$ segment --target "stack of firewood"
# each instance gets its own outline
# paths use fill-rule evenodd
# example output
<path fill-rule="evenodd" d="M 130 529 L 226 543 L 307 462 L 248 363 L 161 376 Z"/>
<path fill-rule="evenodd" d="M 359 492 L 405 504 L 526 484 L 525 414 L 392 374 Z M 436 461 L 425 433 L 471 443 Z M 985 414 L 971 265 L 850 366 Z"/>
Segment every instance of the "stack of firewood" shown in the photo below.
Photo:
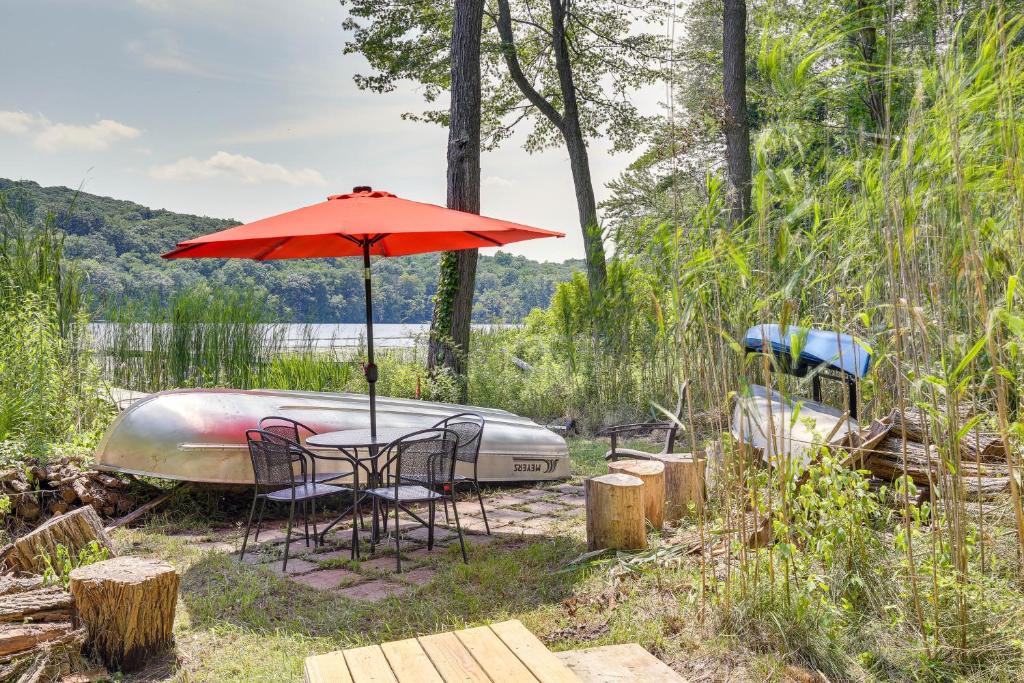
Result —
<path fill-rule="evenodd" d="M 114 550 L 99 517 L 91 506 L 85 506 L 65 515 L 53 518 L 0 551 L 0 651 L 0 681 L 54 681 L 86 669 L 81 655 L 88 631 L 78 623 L 74 597 L 60 585 L 46 585 L 43 576 L 48 560 L 53 563 L 61 546 L 73 557 L 94 542 L 112 556 Z"/>
<path fill-rule="evenodd" d="M 11 499 L 13 511 L 23 521 L 31 522 L 45 515 L 60 515 L 83 505 L 90 505 L 103 515 L 110 516 L 123 513 L 133 507 L 133 502 L 127 493 L 129 483 L 116 476 L 85 468 L 70 458 L 65 457 L 43 466 L 35 465 L 30 467 L 12 468 L 0 472 L 0 495 L 8 495 Z"/>
<path fill-rule="evenodd" d="M 906 473 L 919 488 L 935 488 L 937 492 L 944 490 L 949 481 L 949 468 L 933 439 L 929 439 L 928 418 L 920 409 L 913 408 L 905 411 L 893 410 L 887 417 L 873 422 L 866 428 L 835 443 L 848 451 L 847 465 L 870 471 L 878 479 L 892 481 Z M 996 436 L 973 429 L 960 438 L 958 445 L 960 482 L 968 499 L 990 499 L 1009 490 L 1009 474 L 1006 462 L 1006 445 Z M 960 416 L 960 424 L 965 424 L 969 416 L 965 409 Z M 952 448 L 945 449 L 945 460 L 950 460 Z"/>

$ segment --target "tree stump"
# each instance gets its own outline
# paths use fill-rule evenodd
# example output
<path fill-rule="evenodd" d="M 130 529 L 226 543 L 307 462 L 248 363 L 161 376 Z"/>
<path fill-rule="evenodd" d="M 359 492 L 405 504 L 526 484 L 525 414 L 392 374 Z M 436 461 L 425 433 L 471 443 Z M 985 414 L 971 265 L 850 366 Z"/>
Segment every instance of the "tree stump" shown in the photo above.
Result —
<path fill-rule="evenodd" d="M 651 457 L 662 463 L 665 468 L 666 519 L 675 522 L 691 514 L 691 503 L 697 515 L 703 513 L 705 498 L 705 458 L 694 458 L 689 454 L 656 454 Z"/>
<path fill-rule="evenodd" d="M 115 555 L 114 548 L 105 533 L 99 516 L 91 506 L 86 506 L 52 519 L 15 541 L 6 559 L 7 566 L 16 571 L 37 574 L 42 574 L 45 569 L 44 557 L 55 558 L 58 544 L 64 546 L 71 557 L 76 557 L 80 551 L 94 541 L 107 550 L 111 556 Z"/>
<path fill-rule="evenodd" d="M 641 549 L 646 547 L 646 529 L 644 519 L 644 484 L 641 479 L 625 474 L 613 473 L 587 479 L 585 485 L 588 549 L 593 550 L 605 548 L 616 549 Z"/>
<path fill-rule="evenodd" d="M 644 513 L 647 520 L 654 529 L 658 530 L 662 528 L 665 517 L 665 503 L 666 499 L 665 478 L 665 465 L 659 461 L 634 459 L 625 459 L 608 463 L 609 473 L 619 473 L 633 476 L 642 480 L 644 485 Z"/>
<path fill-rule="evenodd" d="M 179 576 L 168 563 L 131 557 L 121 557 L 74 569 L 70 575 L 70 589 L 75 599 L 81 623 L 87 628 L 92 649 L 109 668 L 125 671 L 138 670 L 149 658 L 171 645 Z"/>

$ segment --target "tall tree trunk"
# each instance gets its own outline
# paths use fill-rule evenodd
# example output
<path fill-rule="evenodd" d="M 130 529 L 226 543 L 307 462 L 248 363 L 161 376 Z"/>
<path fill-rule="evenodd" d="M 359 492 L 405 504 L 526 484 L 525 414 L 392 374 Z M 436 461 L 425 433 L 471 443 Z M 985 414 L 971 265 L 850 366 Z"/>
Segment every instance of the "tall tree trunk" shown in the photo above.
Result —
<path fill-rule="evenodd" d="M 551 46 L 555 61 L 563 110 L 559 112 L 550 101 L 537 92 L 523 71 L 519 60 L 512 27 L 511 12 L 508 0 L 498 0 L 498 15 L 497 24 L 504 58 L 511 77 L 525 97 L 558 129 L 563 138 L 569 156 L 586 256 L 588 282 L 592 293 L 601 292 L 606 278 L 606 257 L 599 223 L 586 143 L 580 124 L 576 88 L 565 28 L 568 0 L 550 0 L 552 17 Z"/>
<path fill-rule="evenodd" d="M 586 255 L 588 281 L 591 293 L 601 292 L 606 277 L 606 257 L 596 209 L 596 202 L 589 163 L 589 157 L 580 122 L 575 83 L 565 30 L 567 0 L 550 0 L 552 16 L 552 44 L 563 104 L 561 132 L 565 142 L 570 161 Z"/>
<path fill-rule="evenodd" d="M 881 73 L 882 65 L 877 63 L 877 31 L 872 22 L 872 4 L 867 0 L 856 0 L 855 7 L 859 27 L 853 38 L 856 47 L 860 53 L 866 75 L 865 91 L 862 95 L 862 99 L 869 113 L 872 124 L 872 133 L 881 133 L 885 128 L 885 101 Z"/>
<path fill-rule="evenodd" d="M 456 0 L 451 43 L 451 96 L 449 136 L 447 154 L 447 207 L 478 214 L 480 210 L 480 137 L 481 95 L 480 49 L 484 0 Z M 467 402 L 468 384 L 467 374 L 470 328 L 478 251 L 474 249 L 446 252 L 441 256 L 439 279 L 431 325 L 427 370 L 434 372 L 441 366 L 451 371 L 459 384 L 459 402 Z"/>
<path fill-rule="evenodd" d="M 732 187 L 731 218 L 734 223 L 745 220 L 751 213 L 751 194 L 752 168 L 750 148 L 750 135 L 746 104 L 746 9 L 745 0 L 723 0 L 723 92 L 725 105 L 724 128 L 729 179 Z"/>

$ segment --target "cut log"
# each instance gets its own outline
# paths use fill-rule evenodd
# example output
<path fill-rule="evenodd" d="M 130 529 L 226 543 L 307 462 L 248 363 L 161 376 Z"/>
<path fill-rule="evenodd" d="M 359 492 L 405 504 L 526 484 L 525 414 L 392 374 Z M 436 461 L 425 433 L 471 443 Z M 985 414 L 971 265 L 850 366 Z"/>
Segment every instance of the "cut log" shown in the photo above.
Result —
<path fill-rule="evenodd" d="M 8 595 L 0 596 L 0 623 L 20 623 L 26 621 L 37 622 L 58 622 L 71 620 L 74 614 L 74 602 L 72 596 L 59 587 L 46 587 Z"/>
<path fill-rule="evenodd" d="M 0 576 L 0 597 L 37 589 L 43 587 L 43 580 L 41 576 L 16 577 L 9 575 Z"/>
<path fill-rule="evenodd" d="M 86 506 L 60 516 L 52 518 L 33 531 L 14 542 L 12 550 L 6 557 L 7 566 L 14 570 L 39 574 L 43 573 L 45 566 L 44 557 L 55 558 L 58 544 L 64 546 L 72 557 L 77 556 L 79 551 L 95 541 L 112 556 L 116 554 L 112 545 L 105 533 L 99 517 L 92 507 Z"/>
<path fill-rule="evenodd" d="M 705 501 L 705 478 L 706 458 L 694 458 L 689 454 L 657 454 L 652 457 L 665 466 L 665 491 L 666 499 L 665 518 L 669 521 L 675 522 L 694 513 L 702 515 Z"/>
<path fill-rule="evenodd" d="M 45 642 L 58 639 L 75 630 L 73 624 L 69 621 L 63 622 L 15 624 L 0 625 L 0 659 L 24 652 L 34 648 Z"/>
<path fill-rule="evenodd" d="M 665 464 L 652 460 L 619 460 L 608 463 L 609 472 L 630 475 L 641 479 L 644 485 L 644 516 L 654 529 L 659 530 L 663 527 L 665 516 Z"/>
<path fill-rule="evenodd" d="M 97 656 L 110 668 L 131 672 L 140 668 L 153 656 L 171 645 L 179 579 L 175 570 L 168 563 L 131 557 L 121 557 L 73 569 L 70 575 L 70 589 L 75 599 L 80 619 L 88 632 L 90 645 Z"/>
<path fill-rule="evenodd" d="M 644 484 L 642 480 L 630 475 L 613 473 L 592 478 L 585 481 L 587 541 L 589 549 L 641 549 L 646 547 L 646 530 L 644 520 Z"/>
<path fill-rule="evenodd" d="M 63 681 L 74 672 L 82 670 L 81 652 L 86 636 L 86 629 L 77 629 L 64 632 L 26 652 L 0 660 L 0 681 L 18 681 L 18 683 L 51 683 L 58 680 Z"/>

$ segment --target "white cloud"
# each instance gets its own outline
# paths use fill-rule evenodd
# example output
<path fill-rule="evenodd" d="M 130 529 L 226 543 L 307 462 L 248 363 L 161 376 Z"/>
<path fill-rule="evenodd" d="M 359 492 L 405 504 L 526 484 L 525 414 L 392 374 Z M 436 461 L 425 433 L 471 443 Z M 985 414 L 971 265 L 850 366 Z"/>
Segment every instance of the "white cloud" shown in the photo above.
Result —
<path fill-rule="evenodd" d="M 0 111 L 0 131 L 13 134 L 22 134 L 27 132 L 34 124 L 36 118 L 32 115 L 24 112 Z"/>
<path fill-rule="evenodd" d="M 129 54 L 136 58 L 145 66 L 152 69 L 188 75 L 207 77 L 216 77 L 216 75 L 187 56 L 181 47 L 177 38 L 172 32 L 165 30 L 156 30 L 148 32 L 142 39 L 133 39 L 126 44 L 126 49 Z"/>
<path fill-rule="evenodd" d="M 220 151 L 207 159 L 201 160 L 191 157 L 187 157 L 170 164 L 152 167 L 149 172 L 150 177 L 161 180 L 190 180 L 223 177 L 234 178 L 246 183 L 273 182 L 280 182 L 292 185 L 326 185 L 326 180 L 317 170 L 307 168 L 291 170 L 279 164 L 263 162 L 247 156 Z"/>
<path fill-rule="evenodd" d="M 139 130 L 108 118 L 91 125 L 48 124 L 39 132 L 34 141 L 36 147 L 45 151 L 52 152 L 67 148 L 95 151 L 105 150 L 112 144 L 120 140 L 137 138 L 140 134 Z"/>
<path fill-rule="evenodd" d="M 500 176 L 495 176 L 494 175 L 485 177 L 482 181 L 482 185 L 485 186 L 503 188 L 510 188 L 514 186 L 515 182 Z"/>
<path fill-rule="evenodd" d="M 2 111 L 0 115 L 0 131 L 16 135 L 32 135 L 34 147 L 47 152 L 56 152 L 65 149 L 77 149 L 89 151 L 100 151 L 108 148 L 117 141 L 137 138 L 141 133 L 138 129 L 110 119 L 103 119 L 93 124 L 85 125 L 54 123 L 43 116 L 27 114 L 23 112 Z"/>

